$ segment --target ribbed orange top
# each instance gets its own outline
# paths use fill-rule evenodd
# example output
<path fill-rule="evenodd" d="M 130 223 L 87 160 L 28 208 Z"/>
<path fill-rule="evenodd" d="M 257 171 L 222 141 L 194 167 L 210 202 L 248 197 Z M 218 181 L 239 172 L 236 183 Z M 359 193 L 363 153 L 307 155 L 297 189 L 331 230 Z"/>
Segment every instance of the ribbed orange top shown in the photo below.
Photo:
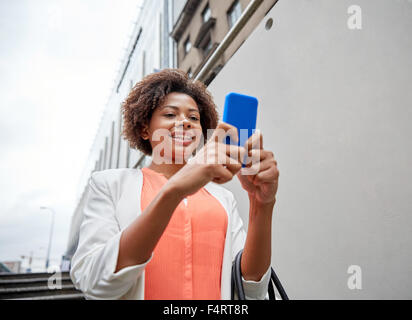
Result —
<path fill-rule="evenodd" d="M 171 300 L 202 299 L 221 300 L 221 273 L 227 224 L 227 213 L 217 199 L 207 192 L 205 188 L 202 188 L 179 203 L 172 216 L 154 251 L 152 259 L 145 268 L 145 300 Z M 164 175 L 148 168 L 143 168 L 143 183 L 141 197 L 141 208 L 142 212 L 150 203 L 167 181 Z"/>

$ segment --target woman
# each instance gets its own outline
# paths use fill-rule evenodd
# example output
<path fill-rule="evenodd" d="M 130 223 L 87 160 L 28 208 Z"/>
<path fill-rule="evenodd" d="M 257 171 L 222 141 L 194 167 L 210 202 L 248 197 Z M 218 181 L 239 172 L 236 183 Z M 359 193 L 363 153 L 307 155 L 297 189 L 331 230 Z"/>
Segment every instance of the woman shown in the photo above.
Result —
<path fill-rule="evenodd" d="M 259 132 L 251 136 L 244 147 L 223 144 L 220 131 L 233 136 L 235 128 L 225 123 L 217 124 L 218 118 L 214 102 L 203 84 L 189 79 L 183 71 L 172 69 L 168 69 L 147 76 L 134 87 L 123 105 L 124 127 L 123 134 L 132 146 L 153 157 L 151 164 L 144 169 L 111 169 L 93 173 L 89 182 L 89 191 L 83 211 L 84 217 L 81 227 L 78 247 L 72 259 L 71 277 L 76 287 L 84 292 L 88 299 L 230 299 L 232 261 L 239 250 L 244 249 L 241 264 L 242 279 L 247 299 L 265 299 L 270 278 L 272 212 L 276 199 L 279 172 L 272 152 L 262 149 L 262 136 Z M 232 179 L 236 175 L 249 196 L 249 225 L 246 236 L 233 194 L 220 185 Z M 247 150 L 248 168 L 241 169 L 241 162 L 237 159 L 243 159 Z M 208 129 L 215 129 L 212 137 L 206 141 Z M 253 174 L 241 174 L 248 170 L 255 169 Z"/>

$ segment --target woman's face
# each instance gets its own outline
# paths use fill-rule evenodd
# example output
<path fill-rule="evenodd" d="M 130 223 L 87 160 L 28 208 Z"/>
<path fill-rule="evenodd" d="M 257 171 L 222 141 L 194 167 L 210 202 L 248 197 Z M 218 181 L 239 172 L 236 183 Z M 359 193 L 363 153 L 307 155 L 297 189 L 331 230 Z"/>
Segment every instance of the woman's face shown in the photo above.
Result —
<path fill-rule="evenodd" d="M 153 161 L 160 161 L 164 160 L 174 162 L 178 160 L 186 162 L 188 158 L 195 150 L 201 140 L 202 134 L 202 129 L 200 121 L 200 113 L 197 104 L 192 97 L 184 93 L 172 92 L 166 96 L 162 104 L 155 109 L 153 113 L 148 127 L 142 132 L 142 137 L 149 140 L 153 149 L 152 156 Z"/>

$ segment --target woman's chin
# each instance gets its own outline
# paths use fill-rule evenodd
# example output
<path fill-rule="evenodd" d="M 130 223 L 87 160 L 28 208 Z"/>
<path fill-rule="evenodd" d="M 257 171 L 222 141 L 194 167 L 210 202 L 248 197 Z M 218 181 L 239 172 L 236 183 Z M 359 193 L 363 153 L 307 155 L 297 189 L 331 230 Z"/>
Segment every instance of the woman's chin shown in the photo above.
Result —
<path fill-rule="evenodd" d="M 196 148 L 196 144 L 192 143 L 186 146 L 179 144 L 172 143 L 166 146 L 164 145 L 160 151 L 158 148 L 157 152 L 153 152 L 158 156 L 155 156 L 153 160 L 163 163 L 171 163 L 182 164 L 187 162 L 194 152 Z"/>
<path fill-rule="evenodd" d="M 195 149 L 191 146 L 176 146 L 174 147 L 173 147 L 171 152 L 173 161 L 174 160 L 178 160 L 186 162 L 189 157 L 190 157 L 194 150 Z"/>

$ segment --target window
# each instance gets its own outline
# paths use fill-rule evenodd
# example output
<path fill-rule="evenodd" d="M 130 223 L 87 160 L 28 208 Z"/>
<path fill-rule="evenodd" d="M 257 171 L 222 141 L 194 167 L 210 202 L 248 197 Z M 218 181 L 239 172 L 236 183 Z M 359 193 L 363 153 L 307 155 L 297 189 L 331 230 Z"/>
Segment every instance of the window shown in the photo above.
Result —
<path fill-rule="evenodd" d="M 159 55 L 159 62 L 158 60 L 159 69 L 163 68 L 162 67 L 163 59 L 163 43 L 162 39 L 163 31 L 162 15 L 160 12 L 159 17 L 159 31 L 158 35 L 159 39 L 158 43 Z"/>
<path fill-rule="evenodd" d="M 153 41 L 150 45 L 150 48 L 147 49 L 145 57 L 146 61 L 146 63 L 145 72 L 148 74 L 152 73 L 155 66 L 155 61 L 154 57 L 155 51 L 154 43 Z"/>
<path fill-rule="evenodd" d="M 112 120 L 111 129 L 110 147 L 109 152 L 109 162 L 108 167 L 109 169 L 113 168 L 112 163 L 113 154 L 114 142 L 114 130 L 115 122 L 113 121 Z"/>
<path fill-rule="evenodd" d="M 202 12 L 202 18 L 204 23 L 208 21 L 211 16 L 211 11 L 209 5 L 207 4 L 205 8 Z"/>
<path fill-rule="evenodd" d="M 101 170 L 103 170 L 102 163 L 103 165 L 103 153 L 102 148 L 99 153 L 98 168 L 99 172 Z"/>
<path fill-rule="evenodd" d="M 146 75 L 146 52 L 147 51 L 143 50 L 142 55 L 142 62 L 141 60 L 142 64 L 142 74 L 141 78 L 145 77 Z"/>
<path fill-rule="evenodd" d="M 212 42 L 211 37 L 209 32 L 206 39 L 201 46 L 201 49 L 203 53 L 204 57 L 206 57 L 210 52 L 212 48 Z"/>
<path fill-rule="evenodd" d="M 227 14 L 228 16 L 228 20 L 230 30 L 233 26 L 234 26 L 236 22 L 240 17 L 242 13 L 241 5 L 240 4 L 239 0 L 235 0 L 235 1 L 230 8 Z"/>
<path fill-rule="evenodd" d="M 119 168 L 120 159 L 120 155 L 122 142 L 122 111 L 121 106 L 123 105 L 120 105 L 118 117 L 118 130 L 117 135 L 118 133 L 117 151 L 116 160 L 116 164 L 115 168 Z"/>
<path fill-rule="evenodd" d="M 188 37 L 184 43 L 184 51 L 185 55 L 190 51 L 191 47 L 191 43 L 189 37 Z"/>

